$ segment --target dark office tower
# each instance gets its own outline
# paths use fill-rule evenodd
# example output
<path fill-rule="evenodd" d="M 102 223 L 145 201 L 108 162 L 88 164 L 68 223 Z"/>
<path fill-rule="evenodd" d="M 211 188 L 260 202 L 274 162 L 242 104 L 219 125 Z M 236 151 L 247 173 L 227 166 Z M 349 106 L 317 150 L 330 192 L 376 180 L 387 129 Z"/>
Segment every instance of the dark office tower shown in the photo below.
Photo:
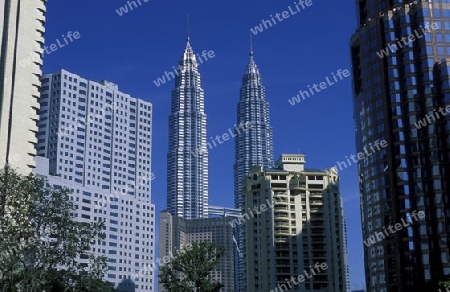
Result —
<path fill-rule="evenodd" d="M 450 57 L 450 1 L 358 0 L 357 5 L 359 27 L 351 39 L 351 48 L 354 83 L 354 112 L 357 152 L 367 152 L 371 155 L 362 154 L 358 164 L 359 170 L 367 292 L 382 291 L 397 292 L 424 291 L 434 283 L 450 275 L 450 193 L 449 189 L 450 171 L 449 155 L 450 97 L 449 61 Z M 375 146 L 384 140 L 387 144 L 386 148 Z"/>
<path fill-rule="evenodd" d="M 171 111 L 169 118 L 169 144 L 167 178 L 168 211 L 174 216 L 190 219 L 208 218 L 208 169 L 207 132 L 207 117 L 204 111 L 204 94 L 198 69 L 198 64 L 188 38 L 187 44 L 175 73 L 169 72 L 175 80 L 175 88 L 172 92 Z"/>
<path fill-rule="evenodd" d="M 250 59 L 245 71 L 240 92 L 240 98 L 237 107 L 237 122 L 236 126 L 240 130 L 236 134 L 235 142 L 234 187 L 235 208 L 242 209 L 242 201 L 241 197 L 243 181 L 251 166 L 260 166 L 268 168 L 273 166 L 273 131 L 270 123 L 269 108 L 269 104 L 266 99 L 265 91 L 259 71 L 253 58 L 253 52 L 250 52 Z M 243 261 L 239 254 L 235 256 L 237 261 L 235 267 L 237 283 L 235 291 L 243 291 Z M 235 234 L 239 247 L 242 252 L 243 244 L 243 236 L 240 227 L 235 227 Z"/>

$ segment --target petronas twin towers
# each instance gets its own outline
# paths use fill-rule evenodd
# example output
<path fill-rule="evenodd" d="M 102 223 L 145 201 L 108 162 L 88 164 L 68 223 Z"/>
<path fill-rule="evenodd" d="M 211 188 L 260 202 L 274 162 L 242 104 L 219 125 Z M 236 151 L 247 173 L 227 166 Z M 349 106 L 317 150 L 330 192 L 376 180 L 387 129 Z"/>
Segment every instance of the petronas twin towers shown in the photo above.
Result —
<path fill-rule="evenodd" d="M 253 57 L 253 52 L 250 52 L 250 58 L 243 77 L 239 101 L 237 107 L 237 123 L 250 124 L 251 128 L 237 137 L 235 143 L 234 185 L 234 198 L 235 208 L 242 210 L 243 205 L 241 197 L 243 181 L 250 167 L 258 165 L 265 167 L 269 167 L 273 166 L 273 130 L 270 124 L 269 105 L 265 96 L 265 89 L 262 84 L 262 79 Z M 236 279 L 235 291 L 243 291 L 244 273 L 244 264 L 243 259 L 239 254 L 244 248 L 243 237 L 244 239 L 243 229 L 239 226 L 235 231 L 235 236 L 238 242 L 239 250 L 236 257 L 235 268 Z"/>
<path fill-rule="evenodd" d="M 169 118 L 169 142 L 167 184 L 167 199 L 168 211 L 171 215 L 187 219 L 208 218 L 208 168 L 207 117 L 204 110 L 204 91 L 201 85 L 201 80 L 196 59 L 188 38 L 186 47 L 182 55 L 179 65 L 179 71 L 175 79 L 175 88 L 172 92 L 171 111 Z M 242 206 L 240 195 L 244 176 L 252 166 L 259 165 L 265 167 L 271 167 L 273 163 L 273 149 L 272 128 L 270 124 L 269 105 L 265 97 L 265 91 L 259 71 L 253 59 L 253 52 L 250 52 L 250 59 L 244 74 L 237 110 L 237 125 L 250 125 L 244 131 L 240 131 L 235 137 L 234 192 L 234 207 L 240 210 Z M 234 291 L 242 291 L 243 285 L 243 260 L 240 256 L 240 252 L 243 248 L 243 236 L 241 227 L 233 230 L 237 248 L 234 252 Z"/>
<path fill-rule="evenodd" d="M 251 128 L 237 137 L 235 143 L 234 185 L 234 199 L 236 208 L 241 209 L 242 205 L 240 197 L 244 176 L 252 166 L 273 167 L 273 130 L 270 124 L 269 105 L 265 96 L 265 89 L 262 84 L 262 79 L 253 57 L 253 52 L 250 52 L 250 59 L 244 74 L 242 84 L 240 91 L 240 98 L 237 107 L 237 124 L 244 123 L 242 124 L 251 123 Z"/>
<path fill-rule="evenodd" d="M 171 111 L 169 118 L 169 144 L 167 176 L 167 200 L 168 210 L 172 215 L 188 219 L 204 218 L 208 216 L 208 163 L 207 140 L 207 117 L 204 111 L 204 91 L 201 85 L 200 73 L 198 71 L 198 64 L 188 38 L 186 47 L 179 63 L 179 71 L 175 79 L 175 88 L 172 92 Z M 197 149 L 201 151 L 193 155 Z"/>
<path fill-rule="evenodd" d="M 188 219 L 204 218 L 208 217 L 208 174 L 207 117 L 204 110 L 204 91 L 201 85 L 201 80 L 195 55 L 188 39 L 186 47 L 182 55 L 179 65 L 179 71 L 175 79 L 175 88 L 172 92 L 171 111 L 169 118 L 169 142 L 167 184 L 167 200 L 168 210 L 172 215 Z M 235 208 L 241 208 L 240 192 L 244 176 L 251 166 L 258 165 L 265 167 L 271 167 L 273 163 L 273 149 L 272 128 L 270 124 L 269 105 L 265 96 L 265 89 L 262 84 L 261 76 L 253 58 L 253 52 L 250 52 L 250 59 L 244 74 L 237 111 L 237 125 L 251 123 L 249 128 L 245 131 L 241 131 L 235 138 L 236 154 L 234 168 L 235 183 L 234 188 L 234 194 Z"/>

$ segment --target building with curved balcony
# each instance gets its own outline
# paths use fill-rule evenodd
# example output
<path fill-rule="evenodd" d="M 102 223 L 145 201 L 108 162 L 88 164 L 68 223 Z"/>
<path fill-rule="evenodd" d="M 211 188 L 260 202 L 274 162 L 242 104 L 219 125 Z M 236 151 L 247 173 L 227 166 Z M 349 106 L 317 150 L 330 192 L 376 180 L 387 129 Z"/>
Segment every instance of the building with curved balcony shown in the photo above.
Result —
<path fill-rule="evenodd" d="M 280 289 L 290 291 L 308 291 L 347 292 L 349 287 L 347 260 L 346 233 L 342 202 L 339 189 L 339 179 L 336 168 L 321 170 L 304 168 L 305 156 L 298 154 L 284 154 L 277 160 L 275 168 L 252 167 L 244 179 L 241 194 L 241 203 L 245 211 L 242 227 L 244 231 L 245 291 L 265 292 Z M 297 278 L 307 273 L 317 264 L 326 264 L 328 268 L 305 280 L 296 284 L 287 281 L 293 277 Z"/>

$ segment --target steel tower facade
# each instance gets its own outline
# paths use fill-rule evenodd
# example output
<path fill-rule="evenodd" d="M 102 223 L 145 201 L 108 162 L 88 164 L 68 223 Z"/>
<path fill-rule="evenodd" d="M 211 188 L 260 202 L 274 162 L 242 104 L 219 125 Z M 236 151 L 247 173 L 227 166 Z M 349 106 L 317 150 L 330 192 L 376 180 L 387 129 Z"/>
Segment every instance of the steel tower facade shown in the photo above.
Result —
<path fill-rule="evenodd" d="M 244 177 L 252 166 L 261 166 L 267 168 L 273 166 L 273 129 L 270 124 L 269 105 L 266 99 L 265 91 L 260 73 L 253 57 L 253 52 L 251 52 L 249 61 L 244 74 L 242 84 L 240 91 L 240 98 L 237 107 L 237 125 L 250 123 L 251 127 L 237 135 L 235 142 L 235 162 L 234 166 L 235 184 L 235 208 L 242 208 L 241 196 L 242 190 L 242 184 Z"/>
<path fill-rule="evenodd" d="M 250 125 L 247 130 L 238 134 L 235 141 L 234 188 L 235 207 L 242 210 L 243 206 L 241 194 L 244 180 L 246 175 L 252 166 L 261 166 L 265 168 L 273 167 L 273 130 L 270 124 L 269 105 L 266 99 L 265 91 L 260 73 L 253 57 L 253 52 L 251 52 L 249 61 L 244 74 L 240 91 L 240 98 L 237 107 L 237 125 Z M 236 284 L 235 291 L 243 291 L 244 275 L 244 264 L 242 256 L 243 244 L 243 231 L 240 226 L 236 226 L 234 231 L 237 242 L 239 248 L 236 252 L 235 259 Z"/>
<path fill-rule="evenodd" d="M 169 144 L 167 178 L 167 200 L 168 211 L 173 215 L 187 219 L 208 218 L 208 162 L 207 139 L 207 117 L 204 110 L 204 91 L 201 85 L 201 79 L 196 58 L 188 38 L 187 43 L 175 75 L 175 88 L 172 92 L 171 111 L 169 118 Z"/>

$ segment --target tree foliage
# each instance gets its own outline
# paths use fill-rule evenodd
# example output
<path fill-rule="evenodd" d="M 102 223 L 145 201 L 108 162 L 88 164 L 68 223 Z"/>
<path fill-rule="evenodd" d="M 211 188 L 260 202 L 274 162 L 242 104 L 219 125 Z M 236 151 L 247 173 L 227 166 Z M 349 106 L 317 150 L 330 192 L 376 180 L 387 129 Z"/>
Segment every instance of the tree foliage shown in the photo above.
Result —
<path fill-rule="evenodd" d="M 450 288 L 450 280 L 445 280 L 447 281 L 441 281 L 439 284 L 446 288 Z"/>
<path fill-rule="evenodd" d="M 443 276 L 428 282 L 419 284 L 415 284 L 411 292 L 436 291 L 440 291 L 442 292 L 449 291 L 450 287 L 450 276 Z"/>
<path fill-rule="evenodd" d="M 225 253 L 225 247 L 208 242 L 193 242 L 191 248 L 182 250 L 165 265 L 160 267 L 160 274 L 159 272 L 160 281 L 169 292 L 190 292 L 194 291 L 199 292 L 210 292 L 219 291 L 224 286 L 220 283 L 214 283 L 209 278 L 210 273 L 215 269 L 220 259 Z"/>
<path fill-rule="evenodd" d="M 67 188 L 55 188 L 48 186 L 44 180 L 38 178 L 32 174 L 25 176 L 19 174 L 9 167 L 5 167 L 0 173 L 0 291 L 114 291 L 109 283 L 103 282 L 103 277 L 107 269 L 106 258 L 93 255 L 90 251 L 93 243 L 97 240 L 101 240 L 105 237 L 103 223 L 84 223 L 75 221 L 76 205 L 67 197 L 70 192 Z M 80 257 L 84 262 L 79 261 Z"/>

